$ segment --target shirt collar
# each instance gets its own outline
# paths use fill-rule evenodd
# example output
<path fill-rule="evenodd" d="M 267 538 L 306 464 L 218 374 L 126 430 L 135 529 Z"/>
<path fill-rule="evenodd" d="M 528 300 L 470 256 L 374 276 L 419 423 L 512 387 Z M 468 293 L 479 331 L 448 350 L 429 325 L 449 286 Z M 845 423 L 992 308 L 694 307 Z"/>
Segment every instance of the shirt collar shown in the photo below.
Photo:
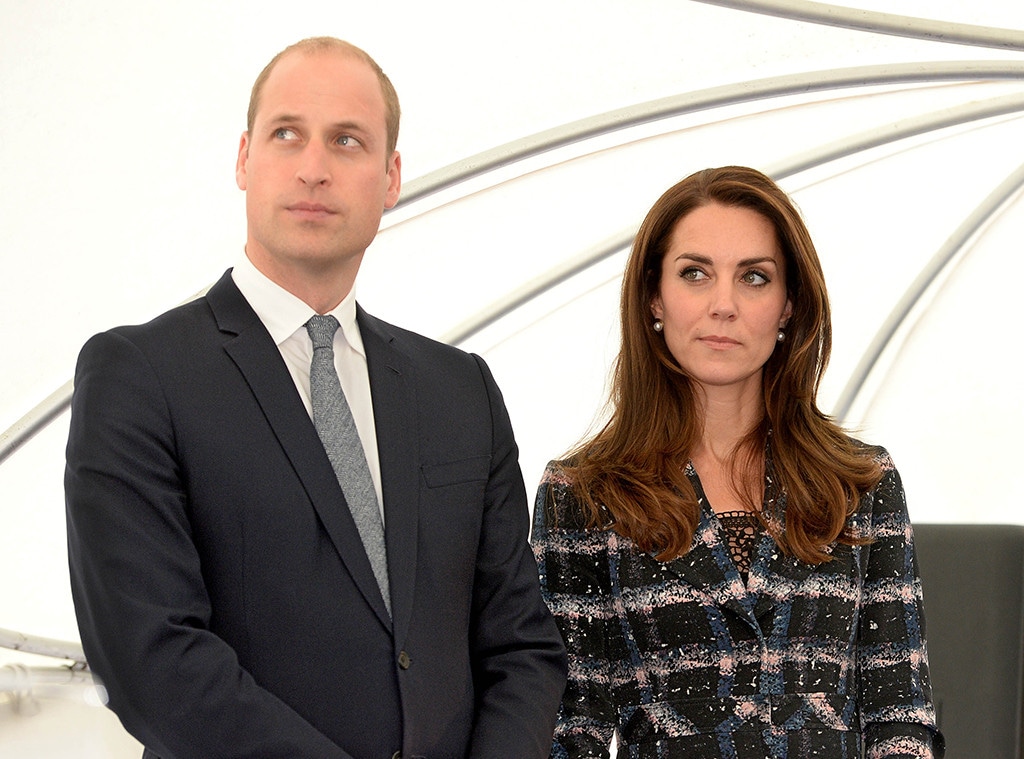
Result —
<path fill-rule="evenodd" d="M 305 324 L 315 312 L 310 306 L 259 271 L 244 253 L 232 270 L 232 279 L 269 332 L 276 345 L 280 345 L 300 329 L 305 333 Z M 356 318 L 355 288 L 353 287 L 343 300 L 329 313 L 337 319 L 346 340 L 352 348 L 365 357 L 365 353 Z"/>

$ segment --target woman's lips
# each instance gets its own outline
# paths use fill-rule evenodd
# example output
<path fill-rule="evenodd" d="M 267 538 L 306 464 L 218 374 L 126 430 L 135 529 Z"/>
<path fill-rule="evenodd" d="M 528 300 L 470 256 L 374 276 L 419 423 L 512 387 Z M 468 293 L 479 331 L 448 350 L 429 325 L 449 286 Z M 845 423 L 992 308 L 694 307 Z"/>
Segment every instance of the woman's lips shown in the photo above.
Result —
<path fill-rule="evenodd" d="M 700 342 L 710 347 L 718 349 L 726 349 L 738 346 L 740 345 L 739 341 L 725 336 L 710 335 L 698 338 Z"/>

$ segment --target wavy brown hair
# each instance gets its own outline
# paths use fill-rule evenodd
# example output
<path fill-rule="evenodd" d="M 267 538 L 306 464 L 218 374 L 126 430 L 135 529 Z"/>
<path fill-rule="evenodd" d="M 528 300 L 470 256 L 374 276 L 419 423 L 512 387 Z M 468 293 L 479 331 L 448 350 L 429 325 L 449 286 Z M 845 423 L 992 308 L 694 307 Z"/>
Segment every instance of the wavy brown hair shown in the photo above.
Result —
<path fill-rule="evenodd" d="M 738 445 L 733 456 L 734 489 L 752 506 L 784 551 L 808 563 L 823 563 L 831 557 L 826 547 L 837 541 L 854 545 L 864 541 L 846 525 L 862 494 L 879 482 L 880 472 L 871 449 L 852 439 L 816 405 L 816 395 L 831 352 L 831 313 L 821 265 L 808 231 L 790 198 L 768 177 L 751 168 L 733 166 L 699 171 L 673 186 L 654 204 L 638 231 L 624 275 L 621 294 L 621 347 L 613 368 L 609 419 L 602 429 L 570 453 L 564 466 L 592 527 L 612 529 L 664 561 L 687 553 L 700 519 L 698 501 L 684 468 L 703 433 L 703 418 L 694 385 L 670 353 L 661 334 L 652 329 L 651 303 L 659 291 L 662 263 L 678 221 L 695 209 L 713 203 L 753 210 L 772 222 L 784 257 L 787 294 L 794 307 L 784 335 L 763 368 L 764 417 Z M 763 477 L 769 448 L 774 484 L 784 495 L 784 513 L 762 513 Z"/>

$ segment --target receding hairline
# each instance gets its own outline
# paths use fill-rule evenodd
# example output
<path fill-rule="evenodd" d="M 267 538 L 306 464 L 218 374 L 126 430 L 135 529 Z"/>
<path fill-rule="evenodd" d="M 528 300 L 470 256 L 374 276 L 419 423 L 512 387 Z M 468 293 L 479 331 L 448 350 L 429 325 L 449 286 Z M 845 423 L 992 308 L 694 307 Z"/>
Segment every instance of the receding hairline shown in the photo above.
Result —
<path fill-rule="evenodd" d="M 353 44 L 335 37 L 322 36 L 303 39 L 285 48 L 275 55 L 266 65 L 255 80 L 251 91 L 247 116 L 247 130 L 251 135 L 265 85 L 276 66 L 285 58 L 295 54 L 310 56 L 336 54 L 365 63 L 377 77 L 384 103 L 387 132 L 388 154 L 392 153 L 396 148 L 400 116 L 400 107 L 396 92 L 390 80 L 377 63 L 367 52 Z"/>

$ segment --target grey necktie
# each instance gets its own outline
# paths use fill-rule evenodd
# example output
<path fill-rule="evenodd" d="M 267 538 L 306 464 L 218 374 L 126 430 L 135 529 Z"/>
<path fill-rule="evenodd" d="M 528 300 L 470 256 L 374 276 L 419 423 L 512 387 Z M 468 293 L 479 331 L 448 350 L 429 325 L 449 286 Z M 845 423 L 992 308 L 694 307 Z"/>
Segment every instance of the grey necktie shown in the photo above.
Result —
<path fill-rule="evenodd" d="M 310 373 L 311 398 L 314 424 L 333 467 L 356 525 L 390 616 L 391 611 L 383 526 L 376 493 L 360 438 L 349 406 L 340 384 L 334 361 L 333 337 L 340 324 L 332 315 L 314 315 L 305 325 L 313 343 L 313 355 Z"/>

